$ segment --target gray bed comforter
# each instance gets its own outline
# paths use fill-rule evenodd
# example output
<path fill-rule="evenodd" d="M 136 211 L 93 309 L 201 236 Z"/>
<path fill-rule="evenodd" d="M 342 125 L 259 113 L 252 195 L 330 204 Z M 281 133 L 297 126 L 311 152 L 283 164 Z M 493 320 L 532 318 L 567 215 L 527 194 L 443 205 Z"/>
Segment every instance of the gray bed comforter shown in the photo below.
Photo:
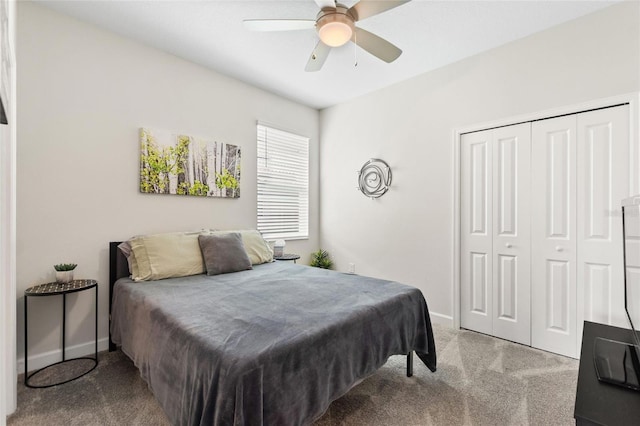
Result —
<path fill-rule="evenodd" d="M 253 270 L 209 277 L 204 275 L 137 283 L 121 278 L 114 287 L 111 328 L 112 338 L 133 361 L 172 423 L 178 425 L 305 425 L 320 417 L 332 402 L 347 392 L 355 383 L 373 373 L 393 354 L 406 354 L 413 349 L 432 372 L 436 367 L 436 355 L 428 309 L 419 289 L 392 282 L 281 262 L 255 266 Z"/>

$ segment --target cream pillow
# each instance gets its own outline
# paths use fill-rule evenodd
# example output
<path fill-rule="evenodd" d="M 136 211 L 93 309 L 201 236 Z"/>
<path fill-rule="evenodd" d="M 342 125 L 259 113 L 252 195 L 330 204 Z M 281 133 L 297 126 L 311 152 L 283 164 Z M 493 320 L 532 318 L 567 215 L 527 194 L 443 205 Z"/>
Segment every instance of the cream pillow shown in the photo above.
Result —
<path fill-rule="evenodd" d="M 133 237 L 129 242 L 131 247 L 131 255 L 135 260 L 135 262 L 131 262 L 131 278 L 135 281 L 145 281 L 151 279 L 151 271 L 148 257 L 144 241 L 144 237 Z"/>
<path fill-rule="evenodd" d="M 135 255 L 132 251 L 128 260 L 129 260 L 130 273 L 131 275 L 129 276 L 133 276 L 135 270 L 135 274 L 139 274 L 139 271 L 138 264 L 136 260 Z"/>
<path fill-rule="evenodd" d="M 205 268 L 198 241 L 199 232 L 188 233 L 185 232 L 158 234 L 137 237 L 130 240 L 132 253 L 135 257 L 135 262 L 131 267 L 137 269 L 137 274 L 132 270 L 132 278 L 136 281 L 144 281 L 201 274 L 205 272 Z"/>
<path fill-rule="evenodd" d="M 121 251 L 127 259 L 130 276 L 139 276 L 139 271 L 137 265 L 136 259 L 131 247 L 131 240 L 120 243 L 117 247 L 121 250 Z"/>
<path fill-rule="evenodd" d="M 246 252 L 253 265 L 271 262 L 273 261 L 273 252 L 269 245 L 263 238 L 259 231 L 255 230 L 235 230 L 231 231 L 212 231 L 211 234 L 226 234 L 234 232 L 240 233 L 244 246 Z"/>

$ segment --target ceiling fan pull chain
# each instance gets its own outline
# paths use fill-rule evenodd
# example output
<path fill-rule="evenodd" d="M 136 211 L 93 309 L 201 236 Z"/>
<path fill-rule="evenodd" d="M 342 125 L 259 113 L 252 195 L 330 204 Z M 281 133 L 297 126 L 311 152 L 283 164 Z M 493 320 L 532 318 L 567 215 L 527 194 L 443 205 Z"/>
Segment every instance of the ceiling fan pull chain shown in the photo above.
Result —
<path fill-rule="evenodd" d="M 354 67 L 356 67 L 358 66 L 357 53 L 357 32 L 355 32 L 354 35 Z"/>

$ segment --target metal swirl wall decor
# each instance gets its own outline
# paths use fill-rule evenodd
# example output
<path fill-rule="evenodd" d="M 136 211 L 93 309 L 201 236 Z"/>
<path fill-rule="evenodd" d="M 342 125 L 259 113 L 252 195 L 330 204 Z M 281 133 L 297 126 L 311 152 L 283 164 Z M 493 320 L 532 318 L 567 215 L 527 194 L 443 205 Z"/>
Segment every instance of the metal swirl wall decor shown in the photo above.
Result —
<path fill-rule="evenodd" d="M 366 196 L 372 199 L 381 197 L 383 195 L 388 191 L 392 180 L 392 174 L 389 166 L 384 160 L 372 158 L 364 164 L 358 173 L 358 189 Z"/>

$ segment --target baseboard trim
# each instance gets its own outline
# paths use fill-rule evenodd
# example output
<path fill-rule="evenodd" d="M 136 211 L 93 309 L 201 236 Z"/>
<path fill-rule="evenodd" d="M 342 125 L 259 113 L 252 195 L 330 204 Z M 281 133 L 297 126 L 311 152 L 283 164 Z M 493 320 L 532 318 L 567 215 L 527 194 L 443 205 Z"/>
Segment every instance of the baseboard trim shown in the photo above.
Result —
<path fill-rule="evenodd" d="M 60 361 L 62 358 L 62 349 L 58 349 L 56 350 L 29 356 L 28 363 L 31 372 Z M 94 354 L 95 346 L 94 340 L 76 345 L 67 347 L 65 353 L 66 359 L 70 359 Z M 103 338 L 98 340 L 98 352 L 108 350 L 108 338 Z M 24 358 L 19 358 L 17 361 L 17 374 L 24 374 Z"/>
<path fill-rule="evenodd" d="M 430 312 L 429 314 L 431 318 L 432 323 L 443 325 L 453 328 L 454 324 L 453 317 L 449 316 L 450 315 L 445 315 L 434 312 Z"/>

